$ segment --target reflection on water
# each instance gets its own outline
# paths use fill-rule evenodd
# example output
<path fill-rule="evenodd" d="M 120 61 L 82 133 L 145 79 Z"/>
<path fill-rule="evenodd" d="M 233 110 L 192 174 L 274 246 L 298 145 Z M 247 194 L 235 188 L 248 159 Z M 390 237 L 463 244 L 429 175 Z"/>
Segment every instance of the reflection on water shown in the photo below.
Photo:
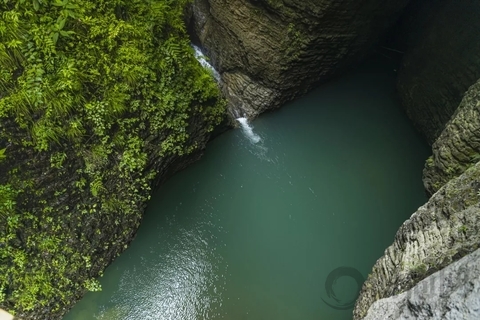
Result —
<path fill-rule="evenodd" d="M 215 236 L 210 230 L 215 227 L 211 222 L 200 219 L 189 224 L 187 228 L 180 226 L 173 232 L 168 231 L 169 227 L 177 227 L 179 222 L 174 214 L 168 219 L 166 228 L 160 227 L 155 234 L 158 238 L 157 244 L 162 245 L 161 257 L 156 251 L 155 245 L 149 242 L 148 255 L 139 255 L 134 267 L 123 271 L 119 279 L 117 292 L 126 294 L 113 294 L 109 302 L 113 307 L 101 307 L 95 318 L 102 319 L 211 319 L 221 297 L 217 287 L 222 287 L 223 273 L 218 270 L 222 264 L 222 257 L 208 244 Z M 199 211 L 199 219 L 206 211 L 207 205 Z M 179 211 L 181 204 L 174 210 Z M 147 248 L 142 248 L 145 254 Z"/>
<path fill-rule="evenodd" d="M 165 183 L 153 196 L 137 236 L 129 248 L 107 269 L 100 281 L 104 291 L 86 295 L 65 318 L 65 320 L 102 319 L 135 320 L 151 319 L 180 320 L 270 320 L 351 320 L 351 310 L 338 310 L 327 305 L 335 303 L 324 287 L 330 272 L 341 266 L 354 267 L 365 277 L 375 262 L 391 242 L 398 227 L 425 201 L 421 179 L 423 162 L 428 155 L 428 148 L 419 138 L 396 103 L 393 68 L 380 61 L 371 61 L 351 74 L 326 85 L 276 112 L 267 114 L 254 121 L 254 134 L 262 140 L 252 144 L 247 132 L 239 129 L 227 132 L 210 143 L 203 158 Z M 352 278 L 342 277 L 332 284 L 337 299 L 348 303 L 356 293 L 357 285 Z"/>
<path fill-rule="evenodd" d="M 121 296 L 113 301 L 120 305 L 128 304 L 131 308 L 121 316 L 124 318 L 135 319 L 144 319 L 149 315 L 145 312 L 160 314 L 169 319 L 194 319 L 201 315 L 207 318 L 211 305 L 211 298 L 207 294 L 209 289 L 213 287 L 215 274 L 210 260 L 216 260 L 207 256 L 211 254 L 200 235 L 183 230 L 180 245 L 174 245 L 175 254 L 168 254 L 162 264 L 158 265 L 140 264 L 144 272 L 138 273 L 135 269 L 126 271 L 119 286 L 118 290 L 133 293 L 127 297 Z"/>

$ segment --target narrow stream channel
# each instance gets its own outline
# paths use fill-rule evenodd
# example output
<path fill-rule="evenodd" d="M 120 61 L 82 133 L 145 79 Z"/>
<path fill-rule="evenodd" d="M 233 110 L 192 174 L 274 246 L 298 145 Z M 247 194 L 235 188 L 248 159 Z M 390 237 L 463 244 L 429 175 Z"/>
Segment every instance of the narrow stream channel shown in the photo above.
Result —
<path fill-rule="evenodd" d="M 353 277 L 343 276 L 333 283 L 334 299 L 325 286 L 328 275 L 339 266 L 354 268 L 365 278 L 375 262 L 392 242 L 397 229 L 425 200 L 421 179 L 423 164 L 429 153 L 428 146 L 419 137 L 396 101 L 394 65 L 380 58 L 370 60 L 350 73 L 321 87 L 275 112 L 265 114 L 250 124 L 257 139 L 250 140 L 245 130 L 237 129 L 225 133 L 210 143 L 203 158 L 165 183 L 154 194 L 136 238 L 131 245 L 107 270 L 100 280 L 104 291 L 86 295 L 64 319 L 69 320 L 101 319 L 130 320 L 164 319 L 173 320 L 241 320 L 344 320 L 351 319 L 352 308 L 341 309 L 356 297 L 357 285 Z"/>

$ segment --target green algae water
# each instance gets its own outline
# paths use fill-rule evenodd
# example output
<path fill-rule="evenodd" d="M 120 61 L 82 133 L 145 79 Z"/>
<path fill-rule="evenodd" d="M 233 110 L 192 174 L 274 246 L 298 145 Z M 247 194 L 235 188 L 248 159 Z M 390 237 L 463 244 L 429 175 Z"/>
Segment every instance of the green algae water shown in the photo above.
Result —
<path fill-rule="evenodd" d="M 87 294 L 64 319 L 69 320 L 99 319 L 132 320 L 154 319 L 189 320 L 219 319 L 234 320 L 336 320 L 353 318 L 350 303 L 358 292 L 357 281 L 351 276 L 341 276 L 329 282 L 329 274 L 339 267 L 355 268 L 365 279 L 375 262 L 392 242 L 397 229 L 425 200 L 421 179 L 423 164 L 429 153 L 428 146 L 419 138 L 395 99 L 395 73 L 390 63 L 376 59 L 368 62 L 343 77 L 329 83 L 275 112 L 265 114 L 249 125 L 224 133 L 209 144 L 203 158 L 172 178 L 154 193 L 137 236 L 128 249 L 110 266 L 100 280 L 103 291 Z"/>

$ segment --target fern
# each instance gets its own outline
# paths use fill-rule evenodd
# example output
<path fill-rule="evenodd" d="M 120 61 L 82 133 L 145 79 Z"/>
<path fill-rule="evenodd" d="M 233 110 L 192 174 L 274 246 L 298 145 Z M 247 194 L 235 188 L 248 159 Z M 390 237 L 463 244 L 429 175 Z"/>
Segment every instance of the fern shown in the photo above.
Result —
<path fill-rule="evenodd" d="M 103 184 L 101 179 L 102 178 L 98 177 L 93 181 L 91 182 L 90 187 L 91 194 L 95 197 L 97 197 L 102 190 L 104 190 Z"/>
<path fill-rule="evenodd" d="M 62 313 L 85 285 L 91 289 L 97 288 L 89 276 L 106 265 L 99 252 L 119 252 L 121 244 L 130 238 L 132 229 L 111 229 L 121 224 L 133 228 L 138 225 L 142 207 L 149 198 L 151 184 L 155 179 L 159 156 L 169 157 L 187 154 L 198 148 L 189 135 L 189 123 L 201 121 L 209 131 L 220 122 L 226 105 L 219 97 L 219 89 L 209 74 L 199 66 L 190 47 L 183 18 L 187 0 L 134 0 L 128 1 L 106 0 L 0 0 L 0 141 L 9 141 L 9 148 L 0 150 L 0 162 L 12 149 L 20 161 L 4 161 L 9 167 L 2 171 L 4 183 L 0 189 L 0 304 L 21 313 L 47 306 L 50 313 Z M 92 250 L 92 241 L 99 240 L 108 249 Z M 45 171 L 53 180 L 45 189 Z M 99 238 L 85 239 L 92 230 Z"/>

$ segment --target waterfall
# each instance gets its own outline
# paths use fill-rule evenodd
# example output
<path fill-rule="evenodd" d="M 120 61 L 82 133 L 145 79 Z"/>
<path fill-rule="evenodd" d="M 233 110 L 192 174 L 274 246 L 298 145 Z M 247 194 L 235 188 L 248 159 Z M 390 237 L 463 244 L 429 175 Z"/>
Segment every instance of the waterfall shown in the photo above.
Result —
<path fill-rule="evenodd" d="M 253 128 L 249 125 L 247 118 L 243 117 L 235 119 L 240 123 L 240 124 L 243 131 L 249 140 L 254 144 L 255 144 L 261 141 L 261 137 L 253 132 Z"/>
<path fill-rule="evenodd" d="M 195 56 L 202 66 L 212 72 L 213 75 L 216 81 L 219 82 L 221 78 L 220 75 L 209 62 L 205 59 L 205 55 L 202 53 L 201 49 L 197 46 L 192 44 L 192 46 L 195 52 Z"/>
<path fill-rule="evenodd" d="M 240 124 L 243 134 L 247 139 L 249 143 L 241 143 L 242 146 L 247 149 L 250 153 L 254 155 L 261 160 L 264 161 L 275 163 L 279 160 L 277 159 L 271 159 L 268 153 L 270 151 L 265 144 L 266 140 L 264 139 L 253 131 L 253 127 L 249 123 L 247 117 L 240 117 L 235 119 Z"/>

